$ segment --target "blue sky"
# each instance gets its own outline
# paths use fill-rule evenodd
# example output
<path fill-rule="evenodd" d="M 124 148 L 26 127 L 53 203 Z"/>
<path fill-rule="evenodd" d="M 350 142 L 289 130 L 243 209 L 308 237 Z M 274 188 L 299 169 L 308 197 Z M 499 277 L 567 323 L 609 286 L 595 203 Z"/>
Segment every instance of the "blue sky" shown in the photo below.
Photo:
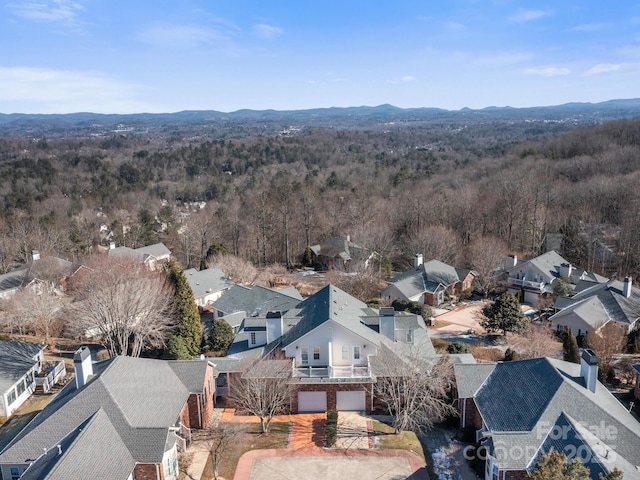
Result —
<path fill-rule="evenodd" d="M 341 0 L 155 0 L 0 0 L 0 113 L 63 113 L 86 111 L 105 113 L 169 112 L 185 110 L 294 109 L 390 104 L 401 107 L 480 108 L 488 106 L 531 106 L 640 97 L 640 2 L 625 0 L 556 0 L 552 1 L 468 0 L 415 1 Z"/>

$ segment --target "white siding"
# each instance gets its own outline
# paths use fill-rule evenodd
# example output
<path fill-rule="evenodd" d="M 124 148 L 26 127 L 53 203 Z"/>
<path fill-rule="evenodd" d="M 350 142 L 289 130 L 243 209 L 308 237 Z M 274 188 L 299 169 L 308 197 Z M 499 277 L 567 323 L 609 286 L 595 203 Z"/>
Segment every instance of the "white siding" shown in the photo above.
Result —
<path fill-rule="evenodd" d="M 366 365 L 367 355 L 376 355 L 376 346 L 333 321 L 329 321 L 315 330 L 302 337 L 295 342 L 287 346 L 285 350 L 286 356 L 290 358 L 295 357 L 297 366 L 302 366 L 301 356 L 302 346 L 309 347 L 309 366 L 325 366 L 329 365 L 329 344 L 331 347 L 331 366 L 349 366 L 353 364 L 353 346 L 360 346 L 361 361 L 354 363 L 360 365 Z M 313 349 L 314 345 L 320 347 L 320 356 L 319 360 L 313 360 Z M 342 352 L 342 346 L 349 346 L 349 354 L 347 359 L 343 361 Z"/>

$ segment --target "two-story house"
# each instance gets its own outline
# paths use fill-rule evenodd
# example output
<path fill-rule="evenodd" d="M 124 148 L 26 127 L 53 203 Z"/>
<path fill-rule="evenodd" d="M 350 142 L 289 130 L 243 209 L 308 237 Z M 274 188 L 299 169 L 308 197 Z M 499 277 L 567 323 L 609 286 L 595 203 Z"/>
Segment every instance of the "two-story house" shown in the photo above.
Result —
<path fill-rule="evenodd" d="M 576 268 L 556 252 L 552 250 L 534 258 L 523 260 L 519 260 L 516 255 L 512 255 L 507 258 L 505 269 L 507 273 L 507 287 L 510 294 L 518 295 L 521 291 L 523 303 L 535 304 L 540 297 L 554 293 L 554 286 L 562 278 L 566 278 L 573 287 L 582 280 L 598 283 L 609 281 L 605 277 Z"/>
<path fill-rule="evenodd" d="M 149 479 L 170 480 L 179 478 L 177 452 L 185 447 L 190 438 L 191 430 L 205 427 L 213 413 L 214 385 L 213 365 L 205 360 L 181 361 L 167 361 L 121 356 L 93 364 L 88 347 L 82 347 L 74 354 L 75 381 L 67 384 L 58 394 L 0 453 L 0 474 L 3 479 L 64 479 L 95 478 L 119 480 Z"/>
<path fill-rule="evenodd" d="M 616 468 L 622 471 L 625 479 L 640 479 L 640 424 L 616 398 L 597 380 L 598 368 L 598 357 L 590 350 L 583 350 L 581 365 L 549 358 L 539 358 L 493 364 L 454 364 L 457 387 L 461 427 L 477 442 L 486 447 L 484 480 L 512 480 L 525 478 L 535 469 L 542 454 L 554 449 L 571 459 L 578 458 L 591 470 L 591 479 L 596 480 Z"/>
<path fill-rule="evenodd" d="M 227 291 L 235 285 L 233 281 L 223 271 L 218 268 L 213 267 L 199 271 L 193 268 L 185 270 L 184 274 L 194 294 L 194 299 L 198 307 L 208 307 L 217 300 Z"/>
<path fill-rule="evenodd" d="M 220 367 L 224 371 L 224 363 L 229 362 L 238 373 L 244 360 L 251 358 L 255 360 L 268 356 L 290 360 L 294 390 L 291 400 L 291 411 L 296 412 L 324 411 L 328 409 L 370 411 L 374 408 L 376 378 L 375 357 L 383 345 L 400 357 L 409 350 L 427 360 L 436 356 L 422 317 L 404 312 L 394 312 L 393 308 L 373 309 L 333 285 L 329 285 L 287 311 L 271 311 L 259 316 L 244 319 L 229 351 L 230 356 L 222 361 Z"/>

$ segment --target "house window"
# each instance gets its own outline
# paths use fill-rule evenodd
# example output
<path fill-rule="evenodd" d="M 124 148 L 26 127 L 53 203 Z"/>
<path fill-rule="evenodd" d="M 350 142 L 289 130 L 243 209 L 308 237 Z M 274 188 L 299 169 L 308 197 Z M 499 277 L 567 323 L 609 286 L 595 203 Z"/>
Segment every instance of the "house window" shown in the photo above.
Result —
<path fill-rule="evenodd" d="M 219 387 L 225 387 L 227 384 L 227 374 L 220 374 L 216 381 L 216 386 Z"/>
<path fill-rule="evenodd" d="M 253 345 L 257 344 L 256 343 L 256 334 L 255 332 L 251 332 L 250 335 L 250 343 Z"/>
<path fill-rule="evenodd" d="M 17 388 L 17 395 L 19 396 L 24 392 L 26 388 L 24 383 L 24 379 L 22 379 L 18 384 L 16 388 Z"/>
<path fill-rule="evenodd" d="M 301 347 L 301 361 L 302 365 L 308 365 L 309 357 L 309 347 Z"/>
<path fill-rule="evenodd" d="M 360 346 L 354 346 L 353 349 L 353 360 L 360 360 Z"/>
<path fill-rule="evenodd" d="M 320 358 L 320 347 L 318 346 L 314 346 L 313 349 L 313 359 L 315 360 L 319 360 Z"/>
<path fill-rule="evenodd" d="M 11 480 L 18 480 L 21 475 L 20 468 L 16 467 L 11 467 L 10 470 Z"/>
<path fill-rule="evenodd" d="M 7 395 L 7 399 L 8 405 L 10 405 L 16 401 L 16 394 L 15 389 L 11 389 L 9 393 Z"/>
<path fill-rule="evenodd" d="M 342 346 L 342 360 L 349 360 L 349 347 L 347 346 Z"/>
<path fill-rule="evenodd" d="M 408 343 L 412 343 L 413 341 L 413 331 L 411 330 L 407 330 L 406 333 L 406 342 Z"/>

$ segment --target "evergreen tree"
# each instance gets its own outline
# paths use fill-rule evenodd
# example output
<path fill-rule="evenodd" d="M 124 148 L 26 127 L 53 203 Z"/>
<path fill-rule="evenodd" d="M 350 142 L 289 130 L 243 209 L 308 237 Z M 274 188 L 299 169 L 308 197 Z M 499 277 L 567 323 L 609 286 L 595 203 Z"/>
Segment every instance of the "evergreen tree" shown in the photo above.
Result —
<path fill-rule="evenodd" d="M 226 352 L 234 338 L 233 328 L 224 320 L 218 319 L 213 324 L 210 336 L 210 342 L 212 350 Z"/>
<path fill-rule="evenodd" d="M 502 330 L 504 336 L 508 332 L 518 332 L 523 330 L 527 325 L 527 320 L 521 309 L 520 305 L 517 299 L 514 295 L 505 292 L 495 301 L 491 304 L 484 307 L 482 311 L 485 318 L 480 322 L 481 326 L 489 332 Z"/>
<path fill-rule="evenodd" d="M 166 349 L 165 356 L 170 359 L 182 360 L 191 359 L 192 357 L 186 347 L 182 338 L 174 334 L 168 340 Z"/>
<path fill-rule="evenodd" d="M 174 335 L 181 338 L 190 357 L 198 356 L 201 352 L 201 348 L 203 335 L 203 328 L 197 306 L 196 305 L 193 292 L 183 271 L 179 264 L 172 258 L 165 267 L 165 272 L 170 282 L 174 285 L 175 291 L 174 301 L 178 317 L 177 321 L 177 325 Z"/>
<path fill-rule="evenodd" d="M 563 360 L 566 361 L 579 364 L 580 362 L 580 355 L 578 346 L 576 338 L 573 334 L 570 328 L 565 327 L 565 330 L 563 334 Z"/>

